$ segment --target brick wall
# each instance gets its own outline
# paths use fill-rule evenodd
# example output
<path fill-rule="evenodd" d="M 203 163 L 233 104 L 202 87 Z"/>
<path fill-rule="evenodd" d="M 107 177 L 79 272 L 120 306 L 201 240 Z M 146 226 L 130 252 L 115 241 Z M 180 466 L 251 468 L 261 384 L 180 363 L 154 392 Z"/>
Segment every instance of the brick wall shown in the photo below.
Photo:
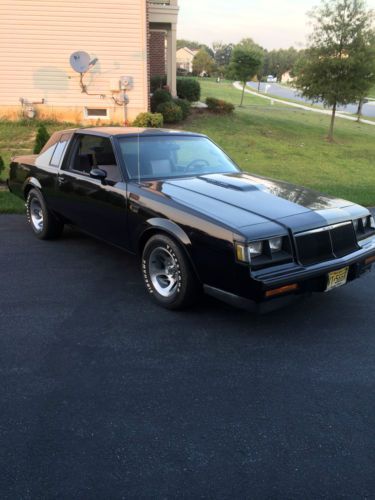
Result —
<path fill-rule="evenodd" d="M 150 68 L 150 76 L 165 75 L 166 73 L 166 65 L 165 42 L 165 32 L 160 31 L 156 31 L 150 30 Z"/>

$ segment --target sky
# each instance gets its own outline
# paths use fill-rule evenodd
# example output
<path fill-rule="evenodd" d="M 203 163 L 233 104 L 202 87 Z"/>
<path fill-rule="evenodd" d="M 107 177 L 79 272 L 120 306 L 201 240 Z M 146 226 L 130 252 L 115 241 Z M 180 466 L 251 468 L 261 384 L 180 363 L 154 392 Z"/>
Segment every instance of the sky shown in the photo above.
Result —
<path fill-rule="evenodd" d="M 306 41 L 310 28 L 306 14 L 313 7 L 320 3 L 318 0 L 186 0 L 179 0 L 180 9 L 177 34 L 178 38 L 194 40 L 210 45 L 215 41 L 238 43 L 242 38 L 251 37 L 256 42 L 267 49 L 287 48 L 291 46 L 301 48 L 306 45 Z M 375 9 L 375 0 L 368 0 L 366 5 L 370 8 Z"/>

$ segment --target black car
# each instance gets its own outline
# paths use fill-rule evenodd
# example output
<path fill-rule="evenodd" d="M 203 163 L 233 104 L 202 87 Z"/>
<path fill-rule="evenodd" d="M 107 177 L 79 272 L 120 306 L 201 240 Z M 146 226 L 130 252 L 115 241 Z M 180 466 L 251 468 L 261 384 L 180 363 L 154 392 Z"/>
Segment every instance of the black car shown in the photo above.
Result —
<path fill-rule="evenodd" d="M 356 279 L 369 269 L 375 260 L 375 224 L 370 212 L 361 206 L 280 181 L 245 173 L 216 145 L 204 135 L 170 130 L 103 127 L 58 132 L 53 135 L 40 154 L 14 158 L 10 167 L 9 190 L 26 200 L 27 217 L 36 236 L 42 240 L 61 236 L 64 224 L 71 224 L 94 236 L 140 256 L 143 278 L 149 294 L 160 304 L 172 310 L 191 304 L 201 290 L 240 306 L 275 305 L 276 298 L 285 299 L 311 292 L 325 292 Z"/>

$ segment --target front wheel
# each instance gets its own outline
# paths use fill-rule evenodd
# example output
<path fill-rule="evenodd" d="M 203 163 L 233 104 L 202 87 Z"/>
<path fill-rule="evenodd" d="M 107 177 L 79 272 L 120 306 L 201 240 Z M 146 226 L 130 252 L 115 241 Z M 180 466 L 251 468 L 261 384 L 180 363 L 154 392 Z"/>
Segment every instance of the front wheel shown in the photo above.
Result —
<path fill-rule="evenodd" d="M 58 220 L 48 209 L 42 194 L 38 189 L 31 189 L 27 196 L 26 203 L 27 219 L 35 235 L 40 239 L 51 239 L 59 237 L 63 230 L 63 223 Z"/>
<path fill-rule="evenodd" d="M 142 258 L 142 267 L 144 282 L 149 293 L 158 304 L 166 308 L 175 310 L 184 308 L 192 304 L 197 295 L 198 287 L 199 289 L 198 281 L 189 261 L 183 250 L 168 236 L 160 234 L 154 236 L 149 239 L 144 248 Z"/>

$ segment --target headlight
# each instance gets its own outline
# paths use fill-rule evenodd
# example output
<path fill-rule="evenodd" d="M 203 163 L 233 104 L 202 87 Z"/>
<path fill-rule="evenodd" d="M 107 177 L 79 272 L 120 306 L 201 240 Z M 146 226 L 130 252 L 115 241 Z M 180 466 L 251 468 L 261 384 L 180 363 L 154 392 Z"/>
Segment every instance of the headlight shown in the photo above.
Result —
<path fill-rule="evenodd" d="M 249 243 L 248 246 L 250 257 L 256 257 L 261 255 L 263 250 L 263 243 L 262 241 L 258 241 L 258 242 Z"/>
<path fill-rule="evenodd" d="M 282 247 L 282 237 L 277 237 L 269 240 L 270 249 L 272 253 L 281 251 Z"/>
<path fill-rule="evenodd" d="M 237 261 L 244 263 L 250 264 L 256 268 L 258 267 L 262 267 L 287 261 L 291 261 L 293 257 L 291 244 L 288 236 L 281 236 L 245 243 L 239 243 L 235 242 L 235 253 Z"/>
<path fill-rule="evenodd" d="M 373 216 L 369 215 L 356 219 L 353 220 L 353 226 L 356 233 L 357 239 L 360 240 L 365 238 L 374 233 L 375 227 L 375 222 Z"/>

